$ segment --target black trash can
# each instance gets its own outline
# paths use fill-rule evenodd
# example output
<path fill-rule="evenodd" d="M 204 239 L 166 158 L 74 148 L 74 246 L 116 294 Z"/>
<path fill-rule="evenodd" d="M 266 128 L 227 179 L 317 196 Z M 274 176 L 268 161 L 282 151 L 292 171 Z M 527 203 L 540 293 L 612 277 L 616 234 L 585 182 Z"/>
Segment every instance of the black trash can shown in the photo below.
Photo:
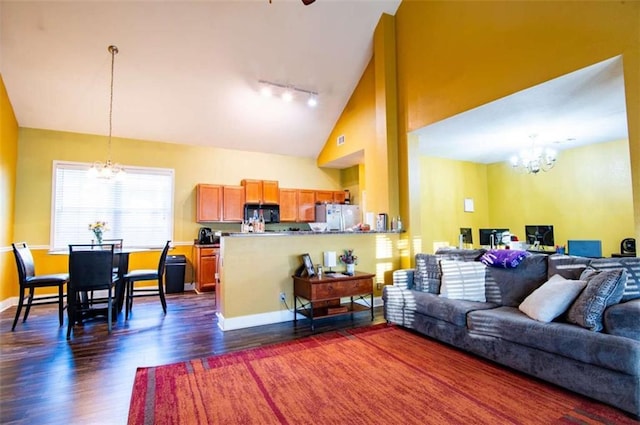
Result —
<path fill-rule="evenodd" d="M 184 292 L 184 281 L 186 265 L 186 256 L 182 255 L 168 255 L 166 259 L 165 284 L 165 293 L 179 293 Z"/>

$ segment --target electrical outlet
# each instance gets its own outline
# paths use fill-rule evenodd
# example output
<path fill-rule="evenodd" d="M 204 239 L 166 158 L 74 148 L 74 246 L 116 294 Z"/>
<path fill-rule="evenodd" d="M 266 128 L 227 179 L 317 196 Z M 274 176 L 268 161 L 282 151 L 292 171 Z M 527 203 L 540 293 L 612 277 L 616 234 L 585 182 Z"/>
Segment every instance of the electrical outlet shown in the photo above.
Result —
<path fill-rule="evenodd" d="M 382 287 L 382 283 L 378 282 L 377 284 L 377 288 L 379 291 Z"/>
<path fill-rule="evenodd" d="M 283 302 L 287 299 L 286 298 L 285 292 L 280 292 L 279 297 L 280 301 Z"/>

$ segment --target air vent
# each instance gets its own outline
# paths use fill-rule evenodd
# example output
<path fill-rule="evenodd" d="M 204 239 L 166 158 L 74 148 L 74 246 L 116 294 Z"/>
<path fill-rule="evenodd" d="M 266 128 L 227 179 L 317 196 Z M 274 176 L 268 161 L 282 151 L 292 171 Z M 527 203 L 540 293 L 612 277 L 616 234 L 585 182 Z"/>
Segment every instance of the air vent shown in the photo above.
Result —
<path fill-rule="evenodd" d="M 345 136 L 343 135 L 341 135 L 337 137 L 337 145 L 340 146 L 344 144 L 345 142 Z"/>

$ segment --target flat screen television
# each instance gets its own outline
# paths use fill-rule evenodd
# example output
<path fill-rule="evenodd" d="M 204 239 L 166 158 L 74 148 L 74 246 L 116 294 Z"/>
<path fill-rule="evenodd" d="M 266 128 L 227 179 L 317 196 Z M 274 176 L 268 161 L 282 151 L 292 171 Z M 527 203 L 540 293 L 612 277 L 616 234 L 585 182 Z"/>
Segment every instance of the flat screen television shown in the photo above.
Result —
<path fill-rule="evenodd" d="M 569 255 L 573 256 L 577 256 L 594 258 L 598 258 L 602 257 L 601 240 L 568 240 L 567 245 Z"/>
<path fill-rule="evenodd" d="M 541 246 L 548 246 L 553 247 L 555 246 L 554 235 L 554 230 L 552 225 L 525 225 L 526 243 L 533 245 L 537 243 Z"/>
<path fill-rule="evenodd" d="M 481 246 L 496 246 L 502 243 L 502 238 L 504 233 L 509 233 L 509 229 L 505 228 L 486 228 L 484 229 L 479 229 L 479 241 Z M 493 240 L 491 239 L 493 234 Z"/>

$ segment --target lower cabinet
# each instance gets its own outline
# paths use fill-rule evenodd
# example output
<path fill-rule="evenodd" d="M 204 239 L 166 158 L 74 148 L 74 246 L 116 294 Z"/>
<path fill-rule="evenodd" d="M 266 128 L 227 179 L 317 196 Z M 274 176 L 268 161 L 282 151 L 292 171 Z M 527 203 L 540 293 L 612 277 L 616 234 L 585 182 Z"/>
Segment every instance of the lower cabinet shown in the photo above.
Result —
<path fill-rule="evenodd" d="M 207 292 L 214 291 L 217 282 L 218 270 L 219 248 L 196 246 L 195 271 L 195 288 L 197 292 Z"/>

